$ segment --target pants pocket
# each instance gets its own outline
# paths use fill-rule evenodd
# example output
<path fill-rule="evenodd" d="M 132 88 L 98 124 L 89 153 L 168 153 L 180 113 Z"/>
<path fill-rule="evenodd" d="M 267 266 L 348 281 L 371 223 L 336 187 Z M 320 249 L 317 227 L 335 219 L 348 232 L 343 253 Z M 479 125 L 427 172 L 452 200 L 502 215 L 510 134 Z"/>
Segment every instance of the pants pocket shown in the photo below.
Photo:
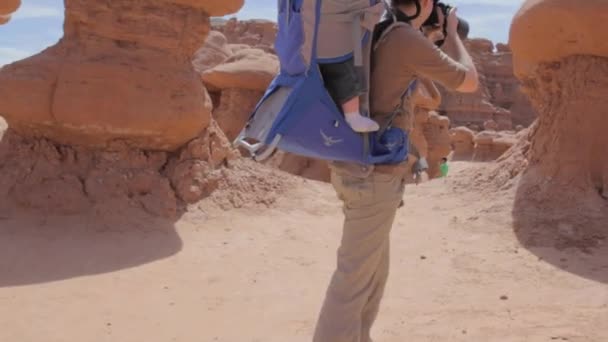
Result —
<path fill-rule="evenodd" d="M 373 185 L 370 178 L 362 178 L 356 177 L 334 172 L 332 172 L 331 179 L 332 184 L 337 193 L 338 197 L 342 200 L 347 208 L 355 208 L 364 206 L 368 203 L 373 200 Z"/>
<path fill-rule="evenodd" d="M 373 179 L 373 185 L 374 187 L 373 192 L 374 196 L 378 202 L 390 201 L 396 199 L 400 200 L 403 195 L 404 190 L 405 186 L 405 177 L 401 175 L 397 175 L 380 173 L 375 173 L 372 175 Z"/>

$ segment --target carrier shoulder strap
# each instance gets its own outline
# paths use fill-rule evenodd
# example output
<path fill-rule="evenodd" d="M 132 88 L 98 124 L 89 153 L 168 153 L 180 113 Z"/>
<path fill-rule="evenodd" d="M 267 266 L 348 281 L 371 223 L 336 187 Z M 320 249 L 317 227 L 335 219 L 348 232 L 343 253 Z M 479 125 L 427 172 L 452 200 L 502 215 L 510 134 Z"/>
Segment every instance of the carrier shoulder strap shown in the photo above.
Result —
<path fill-rule="evenodd" d="M 393 22 L 386 28 L 385 28 L 375 40 L 374 43 L 373 48 L 374 52 L 383 42 L 385 42 L 388 35 L 390 33 L 394 30 L 400 27 L 403 27 L 410 24 L 400 21 L 395 21 L 397 22 Z"/>

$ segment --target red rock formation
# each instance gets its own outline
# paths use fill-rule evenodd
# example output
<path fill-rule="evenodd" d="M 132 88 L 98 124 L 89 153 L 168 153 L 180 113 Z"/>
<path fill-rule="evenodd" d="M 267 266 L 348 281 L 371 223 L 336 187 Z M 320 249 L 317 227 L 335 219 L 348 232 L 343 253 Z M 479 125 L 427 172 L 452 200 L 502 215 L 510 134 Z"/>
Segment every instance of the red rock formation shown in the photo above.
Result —
<path fill-rule="evenodd" d="M 520 91 L 519 84 L 512 71 L 512 54 L 507 46 L 500 43 L 496 53 L 491 41 L 483 39 L 473 39 L 464 42 L 471 54 L 480 74 L 480 88 L 475 94 L 462 94 L 442 89 L 443 101 L 439 111 L 449 116 L 453 124 L 458 126 L 463 125 L 469 127 L 473 125 L 483 126 L 484 122 L 491 120 L 497 122 L 500 130 L 509 130 L 515 125 L 528 125 L 535 119 L 535 113 L 525 96 Z"/>
<path fill-rule="evenodd" d="M 14 12 L 19 8 L 21 4 L 21 0 L 1 0 L 0 3 L 0 14 L 4 15 L 13 13 Z"/>
<path fill-rule="evenodd" d="M 193 70 L 190 60 L 209 29 L 208 15 L 222 15 L 242 5 L 242 0 L 219 1 L 158 1 L 153 3 L 68 0 L 66 4 L 65 35 L 59 43 L 38 55 L 2 68 L 0 72 L 0 98 L 9 129 L 0 128 L 0 207 L 9 201 L 24 207 L 68 214 L 92 210 L 103 216 L 135 207 L 154 215 L 173 217 L 183 205 L 195 202 L 211 194 L 215 190 L 229 187 L 261 196 L 258 186 L 267 187 L 268 182 L 252 178 L 231 161 L 238 155 L 210 115 L 212 103 L 197 73 Z M 237 205 L 251 196 L 231 193 L 229 203 Z"/>
<path fill-rule="evenodd" d="M 441 97 L 438 90 L 433 83 L 428 80 L 422 79 L 414 94 L 412 100 L 415 110 L 412 129 L 410 131 L 410 137 L 412 144 L 418 150 L 419 154 L 427 160 L 429 165 L 426 177 L 431 179 L 439 177 L 440 173 L 439 169 L 441 160 L 449 155 L 451 150 L 451 145 L 449 133 L 450 120 L 445 116 L 440 116 L 435 111 L 439 106 L 441 101 Z"/>
<path fill-rule="evenodd" d="M 232 88 L 245 89 L 264 91 L 278 72 L 279 68 L 278 60 L 275 56 L 258 49 L 244 49 L 239 51 L 229 58 L 223 63 L 211 69 L 205 71 L 202 75 L 203 81 L 210 91 L 215 91 Z"/>
<path fill-rule="evenodd" d="M 591 0 L 576 2 L 565 0 L 527 0 L 513 19 L 510 34 L 510 45 L 513 52 L 514 71 L 539 116 L 532 126 L 518 133 L 518 142 L 492 166 L 476 175 L 474 182 L 485 186 L 489 192 L 496 193 L 505 190 L 508 197 L 513 189 L 516 196 L 512 211 L 514 231 L 523 246 L 532 247 L 531 251 L 559 267 L 563 267 L 563 255 L 560 251 L 567 248 L 576 248 L 588 255 L 604 253 L 608 236 L 608 156 L 605 151 L 608 141 L 608 115 L 608 101 L 605 95 L 608 90 L 608 44 L 597 24 L 608 20 L 608 4 L 602 0 Z M 597 267 L 605 261 L 599 257 Z M 583 270 L 582 276 L 590 275 Z"/>
<path fill-rule="evenodd" d="M 471 160 L 473 156 L 475 145 L 474 138 L 475 140 L 475 132 L 470 129 L 466 127 L 458 127 L 450 130 L 450 137 L 453 153 L 452 160 Z"/>
<path fill-rule="evenodd" d="M 5 24 L 11 19 L 11 15 L 19 8 L 21 4 L 21 0 L 0 0 L 0 25 Z"/>
<path fill-rule="evenodd" d="M 440 171 L 439 169 L 442 158 L 447 158 L 451 151 L 451 144 L 449 132 L 450 119 L 444 116 L 440 116 L 435 112 L 430 112 L 427 120 L 422 127 L 424 135 L 428 144 L 428 152 L 427 157 L 429 168 L 427 171 L 429 178 L 433 179 L 434 178 L 440 177 Z"/>
<path fill-rule="evenodd" d="M 414 127 L 410 134 L 409 138 L 422 157 L 428 158 L 429 147 L 427 139 L 424 133 L 424 126 L 428 123 L 429 119 L 429 111 L 425 109 L 420 108 L 416 108 L 414 119 Z"/>
<path fill-rule="evenodd" d="M 608 198 L 608 158 L 604 149 L 608 144 L 608 118 L 605 114 L 608 110 L 608 103 L 605 94 L 608 89 L 608 42 L 603 38 L 603 30 L 597 30 L 596 24 L 608 20 L 608 7 L 605 1 L 591 0 L 574 4 L 564 0 L 528 0 L 514 19 L 511 29 L 511 45 L 513 50 L 515 73 L 522 81 L 535 106 L 540 111 L 538 128 L 531 137 L 532 143 L 529 153 L 528 180 L 533 176 L 547 180 L 538 186 L 533 196 L 540 199 L 559 198 L 559 205 L 584 206 L 608 210 L 606 202 L 599 203 L 602 194 Z M 564 192 L 568 192 L 568 196 L 564 198 Z"/>
<path fill-rule="evenodd" d="M 192 64 L 197 72 L 201 73 L 218 65 L 224 62 L 233 55 L 233 50 L 228 45 L 226 37 L 221 33 L 217 31 L 210 31 L 209 34 L 202 47 L 195 53 Z"/>
<path fill-rule="evenodd" d="M 201 45 L 209 30 L 209 15 L 223 15 L 241 7 L 244 0 L 213 1 L 169 0 L 152 2 L 67 0 L 65 14 L 64 37 L 55 45 L 37 55 L 5 67 L 0 72 L 0 100 L 3 104 L 3 113 L 11 128 L 25 136 L 46 137 L 63 144 L 97 147 L 106 147 L 113 141 L 119 140 L 135 147 L 163 150 L 174 150 L 196 136 L 210 124 L 211 104 L 206 101 L 207 96 L 198 76 L 192 69 L 190 61 L 194 53 Z"/>
<path fill-rule="evenodd" d="M 234 44 L 245 44 L 251 47 L 261 48 L 266 47 L 273 47 L 277 30 L 277 26 L 274 22 L 266 20 L 253 20 L 239 21 L 235 18 L 225 21 L 218 21 L 213 23 L 213 29 L 222 32 L 227 38 L 229 43 Z"/>
<path fill-rule="evenodd" d="M 234 140 L 244 126 L 247 120 L 266 89 L 278 71 L 279 64 L 276 57 L 261 50 L 248 48 L 238 51 L 223 63 L 205 71 L 201 75 L 204 83 L 210 90 L 216 101 L 213 115 L 230 140 Z"/>
<path fill-rule="evenodd" d="M 499 125 L 493 120 L 489 120 L 485 122 L 484 123 L 484 130 L 489 131 L 495 131 L 499 130 Z"/>
<path fill-rule="evenodd" d="M 473 161 L 493 161 L 499 158 L 517 142 L 514 134 L 504 132 L 486 131 L 476 134 L 474 141 L 475 144 L 473 156 Z"/>

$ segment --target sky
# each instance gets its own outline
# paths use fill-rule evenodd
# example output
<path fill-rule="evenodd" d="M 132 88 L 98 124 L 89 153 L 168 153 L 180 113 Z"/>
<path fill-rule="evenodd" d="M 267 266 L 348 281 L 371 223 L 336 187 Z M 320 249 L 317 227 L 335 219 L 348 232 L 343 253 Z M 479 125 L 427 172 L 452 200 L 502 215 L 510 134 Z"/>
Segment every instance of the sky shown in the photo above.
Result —
<path fill-rule="evenodd" d="M 56 43 L 63 34 L 63 0 L 22 0 L 22 5 L 8 24 L 0 26 L 0 66 L 40 52 L 47 47 Z M 511 19 L 524 0 L 447 0 L 446 2 L 457 7 L 460 16 L 464 18 L 470 23 L 471 29 L 470 37 L 482 37 L 490 39 L 495 42 L 506 42 L 508 38 L 508 32 Z M 267 19 L 274 20 L 276 16 L 276 8 L 277 0 L 245 0 L 245 6 L 235 16 L 241 19 Z"/>

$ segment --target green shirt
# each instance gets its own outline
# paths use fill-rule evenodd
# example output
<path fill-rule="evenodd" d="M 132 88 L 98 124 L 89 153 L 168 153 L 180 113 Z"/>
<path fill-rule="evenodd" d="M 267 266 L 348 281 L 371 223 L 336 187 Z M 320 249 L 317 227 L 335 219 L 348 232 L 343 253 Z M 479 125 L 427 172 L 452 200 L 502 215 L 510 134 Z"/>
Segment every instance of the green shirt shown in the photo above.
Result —
<path fill-rule="evenodd" d="M 449 167 L 447 163 L 443 163 L 440 165 L 440 169 L 441 175 L 442 177 L 446 177 L 448 175 Z"/>

